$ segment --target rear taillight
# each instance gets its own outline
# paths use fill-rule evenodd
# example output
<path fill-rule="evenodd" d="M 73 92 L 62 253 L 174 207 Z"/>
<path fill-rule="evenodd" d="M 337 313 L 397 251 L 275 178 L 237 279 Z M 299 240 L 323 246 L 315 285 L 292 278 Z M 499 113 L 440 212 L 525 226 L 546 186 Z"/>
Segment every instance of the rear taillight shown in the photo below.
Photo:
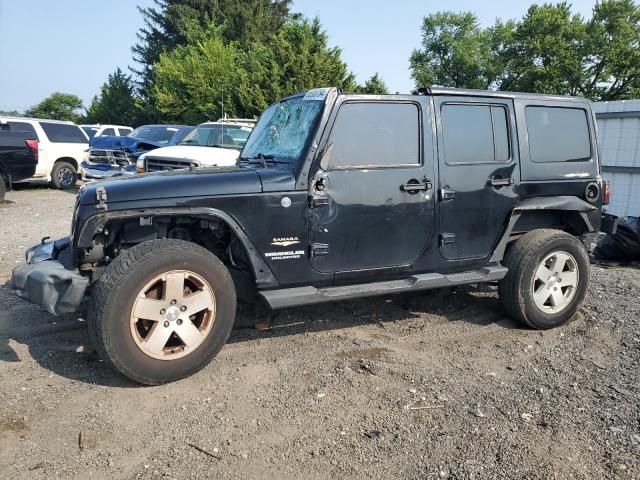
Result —
<path fill-rule="evenodd" d="M 610 182 L 606 181 L 608 182 L 604 182 L 603 187 L 603 191 L 602 204 L 604 205 L 608 205 L 610 201 L 611 193 L 611 186 Z"/>
<path fill-rule="evenodd" d="M 30 140 L 25 140 L 27 147 L 31 150 L 33 154 L 35 159 L 38 160 L 38 150 L 39 144 L 38 140 L 32 139 L 28 139 Z"/>

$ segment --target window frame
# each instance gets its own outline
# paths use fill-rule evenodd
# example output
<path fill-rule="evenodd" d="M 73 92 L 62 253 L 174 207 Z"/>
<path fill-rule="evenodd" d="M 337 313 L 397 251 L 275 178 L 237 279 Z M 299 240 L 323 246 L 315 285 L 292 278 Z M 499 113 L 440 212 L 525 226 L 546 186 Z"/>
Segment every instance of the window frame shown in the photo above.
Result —
<path fill-rule="evenodd" d="M 513 135 L 511 122 L 510 109 L 507 103 L 474 102 L 468 101 L 446 101 L 440 104 L 439 112 L 442 131 L 442 154 L 445 164 L 452 167 L 459 166 L 488 165 L 507 165 L 514 162 L 514 156 Z M 494 161 L 470 162 L 452 162 L 448 161 L 445 149 L 445 128 L 443 110 L 445 106 L 453 106 L 488 107 L 491 121 L 492 139 L 492 148 Z M 495 123 L 493 111 L 494 108 L 502 108 L 505 112 L 505 116 L 507 132 L 507 138 L 508 156 L 506 160 L 500 161 L 496 161 L 496 140 Z"/>
<path fill-rule="evenodd" d="M 348 99 L 341 102 L 337 106 L 336 113 L 332 121 L 327 138 L 323 155 L 326 154 L 328 148 L 332 146 L 332 137 L 338 117 L 343 106 L 352 104 L 385 105 L 410 105 L 416 108 L 418 115 L 418 163 L 386 165 L 363 165 L 331 166 L 331 158 L 329 158 L 329 163 L 325 171 L 366 170 L 396 169 L 420 168 L 424 165 L 423 142 L 424 144 L 423 115 L 422 106 L 418 101 L 404 100 L 384 100 L 362 99 Z"/>
<path fill-rule="evenodd" d="M 584 163 L 593 161 L 594 156 L 593 139 L 591 131 L 591 126 L 589 120 L 589 113 L 586 108 L 579 106 L 564 106 L 558 105 L 530 104 L 528 103 L 523 106 L 523 114 L 525 122 L 525 126 L 527 139 L 527 154 L 528 152 L 530 162 L 537 165 L 559 165 L 575 163 Z M 580 110 L 584 115 L 585 123 L 588 135 L 589 152 L 589 156 L 576 159 L 571 159 L 555 161 L 538 161 L 534 160 L 531 150 L 531 142 L 529 132 L 529 123 L 526 110 L 530 108 L 542 108 L 553 109 L 576 110 Z"/>

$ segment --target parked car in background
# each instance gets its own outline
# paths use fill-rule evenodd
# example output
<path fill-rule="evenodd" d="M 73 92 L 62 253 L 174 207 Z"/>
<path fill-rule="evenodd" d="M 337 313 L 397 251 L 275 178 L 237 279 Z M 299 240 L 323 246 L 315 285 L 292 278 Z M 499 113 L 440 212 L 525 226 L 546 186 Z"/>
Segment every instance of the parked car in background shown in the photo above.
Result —
<path fill-rule="evenodd" d="M 67 189 L 75 186 L 78 176 L 78 169 L 84 157 L 89 144 L 88 137 L 82 129 L 72 122 L 18 117 L 2 117 L 0 121 L 8 125 L 11 130 L 26 132 L 33 136 L 38 142 L 38 163 L 34 174 L 30 179 L 41 179 L 50 182 L 53 187 L 60 189 Z"/>
<path fill-rule="evenodd" d="M 83 178 L 90 179 L 99 179 L 128 174 L 135 174 L 136 161 L 143 154 L 151 150 L 179 143 L 188 134 L 192 131 L 194 127 L 183 125 L 145 125 L 137 128 L 126 136 L 111 136 L 93 137 L 85 161 L 82 162 Z"/>
<path fill-rule="evenodd" d="M 255 124 L 255 120 L 241 119 L 227 119 L 216 122 L 207 122 L 199 125 L 176 145 L 157 149 L 139 156 L 136 168 L 137 173 L 170 170 L 193 167 L 216 166 L 227 166 L 234 165 Z"/>
<path fill-rule="evenodd" d="M 133 127 L 114 125 L 86 124 L 80 126 L 85 132 L 91 141 L 94 137 L 109 136 L 127 136 L 133 131 Z"/>
<path fill-rule="evenodd" d="M 6 191 L 10 190 L 14 182 L 30 178 L 35 174 L 38 161 L 38 142 L 37 137 L 34 132 L 28 132 L 17 130 L 13 130 L 7 122 L 0 121 L 0 204 L 4 199 Z"/>

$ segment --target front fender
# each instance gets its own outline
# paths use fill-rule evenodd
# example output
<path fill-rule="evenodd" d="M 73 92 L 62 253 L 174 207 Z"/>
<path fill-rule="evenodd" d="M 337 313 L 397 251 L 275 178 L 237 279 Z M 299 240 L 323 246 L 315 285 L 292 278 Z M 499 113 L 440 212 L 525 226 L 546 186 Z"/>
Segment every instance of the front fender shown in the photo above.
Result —
<path fill-rule="evenodd" d="M 237 236 L 245 248 L 251 264 L 258 288 L 276 288 L 278 283 L 274 275 L 236 219 L 227 213 L 219 209 L 204 207 L 186 207 L 182 208 L 161 208 L 120 211 L 109 211 L 95 214 L 87 219 L 80 229 L 74 241 L 77 248 L 91 248 L 94 236 L 103 230 L 108 221 L 119 219 L 129 219 L 145 217 L 172 216 L 184 216 L 197 217 L 205 219 L 217 218 L 225 222 Z"/>

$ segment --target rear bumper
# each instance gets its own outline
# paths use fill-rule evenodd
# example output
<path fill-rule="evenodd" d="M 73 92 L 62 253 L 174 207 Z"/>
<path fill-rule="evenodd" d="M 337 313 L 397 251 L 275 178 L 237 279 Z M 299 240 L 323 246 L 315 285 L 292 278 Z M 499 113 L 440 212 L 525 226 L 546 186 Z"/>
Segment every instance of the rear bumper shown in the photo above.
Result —
<path fill-rule="evenodd" d="M 81 275 L 77 269 L 66 268 L 59 260 L 69 247 L 68 239 L 63 239 L 56 242 L 46 241 L 26 251 L 27 262 L 13 269 L 11 281 L 11 286 L 18 296 L 32 303 L 39 305 L 53 315 L 58 315 L 76 311 L 84 295 L 89 282 L 88 278 Z M 63 249 L 56 249 L 60 244 Z"/>

